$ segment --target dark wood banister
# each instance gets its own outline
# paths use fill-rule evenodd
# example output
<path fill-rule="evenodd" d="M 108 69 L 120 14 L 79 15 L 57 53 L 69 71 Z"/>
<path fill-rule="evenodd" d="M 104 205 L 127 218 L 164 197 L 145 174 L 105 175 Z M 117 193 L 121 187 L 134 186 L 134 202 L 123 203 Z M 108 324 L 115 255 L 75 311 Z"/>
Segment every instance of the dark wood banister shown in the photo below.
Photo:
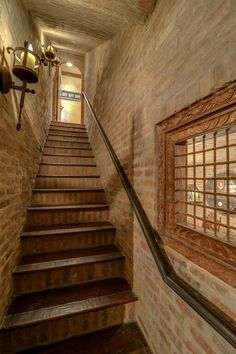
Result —
<path fill-rule="evenodd" d="M 161 239 L 156 230 L 154 230 L 148 218 L 134 189 L 124 171 L 114 150 L 93 109 L 85 92 L 82 92 L 84 98 L 92 115 L 100 133 L 104 143 L 105 144 L 119 176 L 122 184 L 126 192 L 133 210 L 142 230 L 159 271 L 164 282 L 189 305 L 221 335 L 236 349 L 236 328 L 232 320 L 228 317 L 197 291 L 177 275 L 164 249 Z"/>

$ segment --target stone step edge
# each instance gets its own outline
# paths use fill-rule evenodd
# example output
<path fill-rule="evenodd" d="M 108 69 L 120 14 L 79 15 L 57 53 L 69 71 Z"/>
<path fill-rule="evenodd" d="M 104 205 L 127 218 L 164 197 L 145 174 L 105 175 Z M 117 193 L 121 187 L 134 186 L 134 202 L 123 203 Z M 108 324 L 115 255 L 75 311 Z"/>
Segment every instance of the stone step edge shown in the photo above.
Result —
<path fill-rule="evenodd" d="M 31 231 L 26 231 L 21 234 L 21 237 L 49 236 L 54 236 L 68 234 L 96 232 L 110 230 L 116 230 L 116 229 L 112 224 L 110 225 L 101 225 L 86 227 L 71 228 L 61 229 L 55 229 Z"/>
<path fill-rule="evenodd" d="M 121 259 L 119 260 L 125 259 L 125 256 L 120 252 L 114 252 L 112 253 L 87 256 L 83 256 L 65 259 L 56 260 L 52 261 L 44 261 L 36 263 L 25 264 L 21 265 L 17 265 L 13 271 L 13 275 L 32 273 L 62 268 L 75 266 L 79 266 L 91 264 L 107 262 Z"/>
<path fill-rule="evenodd" d="M 135 301 L 137 301 L 137 298 L 130 289 L 123 291 L 90 299 L 77 301 L 64 304 L 22 313 L 15 314 L 6 316 L 2 326 L 1 330 L 7 330 L 20 327 L 38 324 L 39 323 L 73 315 L 89 312 L 111 307 L 117 306 Z"/>

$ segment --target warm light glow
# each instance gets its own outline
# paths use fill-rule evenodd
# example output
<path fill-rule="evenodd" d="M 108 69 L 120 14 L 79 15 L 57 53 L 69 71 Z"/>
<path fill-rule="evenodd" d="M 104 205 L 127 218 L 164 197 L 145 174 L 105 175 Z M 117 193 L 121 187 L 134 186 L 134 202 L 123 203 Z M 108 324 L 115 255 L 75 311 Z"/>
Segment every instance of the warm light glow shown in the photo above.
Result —
<path fill-rule="evenodd" d="M 54 53 L 54 49 L 52 45 L 50 45 L 47 47 L 47 51 L 53 53 Z"/>
<path fill-rule="evenodd" d="M 35 64 L 35 56 L 32 54 L 28 52 L 27 57 L 27 59 L 25 65 L 28 69 L 34 70 Z M 26 54 L 26 52 L 22 52 L 20 56 L 20 65 L 24 66 L 24 58 Z M 31 51 L 33 51 L 33 47 L 31 43 L 30 45 L 29 43 L 28 48 Z"/>
<path fill-rule="evenodd" d="M 68 62 L 67 65 L 68 67 L 72 67 L 72 63 Z"/>

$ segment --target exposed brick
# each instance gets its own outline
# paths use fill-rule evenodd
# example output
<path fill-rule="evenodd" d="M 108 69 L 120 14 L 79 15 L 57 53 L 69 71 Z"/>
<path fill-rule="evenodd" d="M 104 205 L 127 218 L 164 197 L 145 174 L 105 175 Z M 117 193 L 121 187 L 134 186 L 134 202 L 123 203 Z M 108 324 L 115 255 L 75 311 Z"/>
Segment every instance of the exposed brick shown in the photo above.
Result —
<path fill-rule="evenodd" d="M 31 200 L 31 192 L 32 188 L 38 168 L 41 155 L 41 150 L 46 138 L 50 117 L 50 101 L 51 89 L 47 71 L 43 68 L 40 72 L 39 84 L 35 85 L 36 95 L 26 94 L 25 105 L 22 114 L 22 128 L 20 132 L 16 132 L 16 125 L 18 117 L 20 93 L 12 90 L 6 95 L 0 93 L 0 171 L 0 244 L 2 244 L 0 255 L 1 292 L 0 301 L 0 320 L 5 312 L 13 290 L 11 273 L 19 257 L 20 243 L 20 234 L 24 226 L 27 208 L 30 204 Z M 0 45 L 1 49 L 8 46 L 16 47 L 23 46 L 25 40 L 32 42 L 34 49 L 37 51 L 36 45 L 41 45 L 35 29 L 30 18 L 21 1 L 9 1 L 3 0 L 0 5 L 1 9 L 0 24 Z M 5 51 L 5 58 L 10 68 L 12 64 L 12 54 L 10 57 Z"/>
<path fill-rule="evenodd" d="M 86 55 L 85 70 L 85 89 L 102 124 L 122 164 L 129 173 L 129 177 L 154 228 L 157 222 L 156 207 L 156 188 L 159 184 L 156 180 L 156 152 L 158 145 L 155 140 L 155 125 L 179 110 L 210 94 L 223 84 L 236 78 L 236 68 L 235 63 L 236 49 L 232 44 L 235 40 L 235 23 L 236 19 L 235 6 L 232 1 L 212 0 L 186 1 L 158 0 L 154 12 L 148 20 L 145 27 L 136 26 L 119 34 Z M 110 203 L 112 220 L 126 235 L 122 233 L 118 237 L 118 243 L 129 257 L 126 274 L 132 279 L 131 269 L 134 264 L 133 278 L 134 288 L 139 298 L 139 302 L 135 306 L 136 317 L 152 349 L 154 354 L 207 353 L 222 354 L 222 347 L 226 353 L 233 353 L 232 347 L 226 341 L 220 348 L 215 338 L 220 341 L 221 337 L 200 318 L 190 307 L 186 305 L 168 288 L 163 284 L 147 245 L 136 219 L 132 217 L 132 211 L 118 179 L 116 172 L 87 109 L 85 107 L 85 120 L 104 186 Z M 190 253 L 188 258 L 178 257 L 178 249 L 185 246 L 180 245 L 172 252 L 167 250 L 177 273 L 210 300 L 221 305 L 230 316 L 235 316 L 229 310 L 235 300 L 235 272 L 229 270 L 223 279 L 229 278 L 227 284 L 220 280 L 224 268 L 212 262 L 208 262 L 205 270 L 201 268 L 200 257 L 194 257 Z M 163 323 L 174 333 L 178 326 L 178 343 L 163 330 L 157 314 L 161 314 Z M 195 332 L 188 329 L 192 322 L 196 327 Z M 208 273 L 209 268 L 214 270 L 214 275 Z"/>

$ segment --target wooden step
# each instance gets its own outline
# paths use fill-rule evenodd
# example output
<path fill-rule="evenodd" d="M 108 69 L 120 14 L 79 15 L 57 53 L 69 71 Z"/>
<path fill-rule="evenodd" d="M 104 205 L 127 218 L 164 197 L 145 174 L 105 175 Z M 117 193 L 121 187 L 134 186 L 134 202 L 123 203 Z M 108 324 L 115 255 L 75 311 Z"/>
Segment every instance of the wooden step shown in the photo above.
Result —
<path fill-rule="evenodd" d="M 70 146 L 66 147 L 68 146 L 63 146 L 57 145 L 53 143 L 53 146 L 48 145 L 46 141 L 46 143 L 44 147 L 45 148 L 60 148 L 66 150 L 64 151 L 70 150 L 68 151 L 73 150 L 87 150 L 91 151 L 93 149 L 89 146 L 87 146 L 87 143 L 85 147 L 76 147 Z"/>
<path fill-rule="evenodd" d="M 34 348 L 34 354 L 83 354 L 152 354 L 143 335 L 136 322 L 126 324 L 115 326 L 99 331 L 72 338 L 50 345 L 38 348 Z M 20 354 L 32 354 L 32 351 L 26 351 Z"/>
<path fill-rule="evenodd" d="M 90 157 L 86 156 L 85 157 L 69 155 L 62 155 L 64 154 L 56 155 L 51 155 L 47 154 L 42 156 L 41 164 L 62 164 L 60 165 L 66 164 L 83 165 L 92 166 L 96 166 L 96 163 L 94 157 Z"/>
<path fill-rule="evenodd" d="M 88 140 L 88 135 L 86 131 L 87 130 L 80 130 L 82 129 L 77 130 L 73 129 L 74 130 L 62 130 L 50 128 L 49 131 L 49 135 L 53 134 L 59 136 L 71 137 L 82 138 L 87 138 Z"/>
<path fill-rule="evenodd" d="M 51 122 L 50 127 L 66 128 L 79 128 L 86 129 L 85 125 L 83 124 L 72 123 L 62 122 Z"/>
<path fill-rule="evenodd" d="M 61 134 L 50 133 L 49 131 L 49 134 L 47 138 L 47 141 L 61 141 L 74 142 L 78 142 L 89 143 L 89 141 L 88 137 L 83 137 L 67 135 L 65 136 Z"/>
<path fill-rule="evenodd" d="M 66 164 L 68 165 L 58 165 L 60 164 L 55 165 L 55 164 L 50 165 L 50 164 L 44 165 L 46 164 L 40 164 L 38 175 L 41 176 L 51 176 L 49 175 L 57 176 L 57 175 L 61 176 L 65 175 L 70 176 L 78 176 L 76 175 L 83 176 L 91 176 L 98 175 L 96 165 L 94 166 L 74 165 Z"/>
<path fill-rule="evenodd" d="M 33 189 L 32 202 L 32 206 L 56 205 L 77 204 L 97 204 L 106 203 L 106 200 L 104 190 L 101 188 L 81 188 L 59 189 L 54 189 Z"/>
<path fill-rule="evenodd" d="M 76 164 L 81 165 L 79 164 L 90 165 L 96 165 L 94 157 L 85 156 L 85 157 L 61 154 L 59 155 L 53 155 L 45 154 L 42 156 L 42 160 L 41 163 L 47 163 L 51 164 L 55 163 L 62 164 L 67 163 Z"/>
<path fill-rule="evenodd" d="M 64 147 L 56 146 L 58 147 L 52 147 L 45 145 L 44 150 L 44 154 L 65 154 L 79 156 L 86 156 L 93 157 L 92 150 L 91 148 L 82 148 Z"/>
<path fill-rule="evenodd" d="M 38 175 L 36 179 L 36 183 L 35 188 L 78 188 L 99 187 L 101 186 L 100 181 L 100 176 L 96 175 L 90 176 L 66 176 L 50 175 L 52 176 L 46 175 Z"/>
<path fill-rule="evenodd" d="M 77 284 L 84 282 L 112 277 L 123 276 L 124 257 L 117 247 L 113 245 L 107 245 L 109 246 L 92 247 L 85 249 L 71 250 L 37 254 L 27 255 L 22 258 L 19 265 L 15 268 L 13 273 L 15 286 L 15 293 L 19 294 L 26 293 L 65 286 Z"/>
<path fill-rule="evenodd" d="M 28 208 L 28 214 L 27 218 L 26 227 L 33 226 L 47 225 L 66 224 L 73 224 L 82 222 L 99 221 L 109 221 L 109 208 L 107 204 L 87 204 L 85 205 L 74 205 L 40 206 L 35 206 Z"/>
<path fill-rule="evenodd" d="M 4 321 L 0 335 L 0 353 L 6 353 L 18 351 L 44 344 L 60 341 L 73 336 L 87 333 L 112 326 L 123 323 L 124 309 L 125 304 L 136 300 L 127 283 L 122 278 L 117 278 L 98 282 L 94 282 L 77 286 L 34 293 L 17 297 L 10 308 L 8 313 Z"/>
<path fill-rule="evenodd" d="M 107 222 L 101 222 L 95 223 L 91 223 L 76 225 L 60 225 L 32 228 L 30 228 L 23 232 L 21 236 L 22 244 L 22 250 L 23 254 L 45 253 L 49 250 L 52 252 L 93 247 L 114 244 L 115 234 L 115 227 L 111 224 Z"/>
<path fill-rule="evenodd" d="M 96 167 L 96 163 L 93 161 L 94 162 L 89 162 L 85 160 L 84 161 L 83 163 L 78 163 L 74 162 L 74 163 L 69 161 L 63 162 L 41 162 L 40 167 L 41 165 L 50 166 L 69 166 L 73 167 L 77 166 L 84 167 Z"/>
<path fill-rule="evenodd" d="M 63 140 L 59 141 L 60 140 L 54 140 L 48 139 L 46 142 L 45 148 L 46 147 L 55 147 L 72 148 L 87 149 L 91 149 L 90 143 L 89 142 L 71 141 L 67 141 Z"/>

